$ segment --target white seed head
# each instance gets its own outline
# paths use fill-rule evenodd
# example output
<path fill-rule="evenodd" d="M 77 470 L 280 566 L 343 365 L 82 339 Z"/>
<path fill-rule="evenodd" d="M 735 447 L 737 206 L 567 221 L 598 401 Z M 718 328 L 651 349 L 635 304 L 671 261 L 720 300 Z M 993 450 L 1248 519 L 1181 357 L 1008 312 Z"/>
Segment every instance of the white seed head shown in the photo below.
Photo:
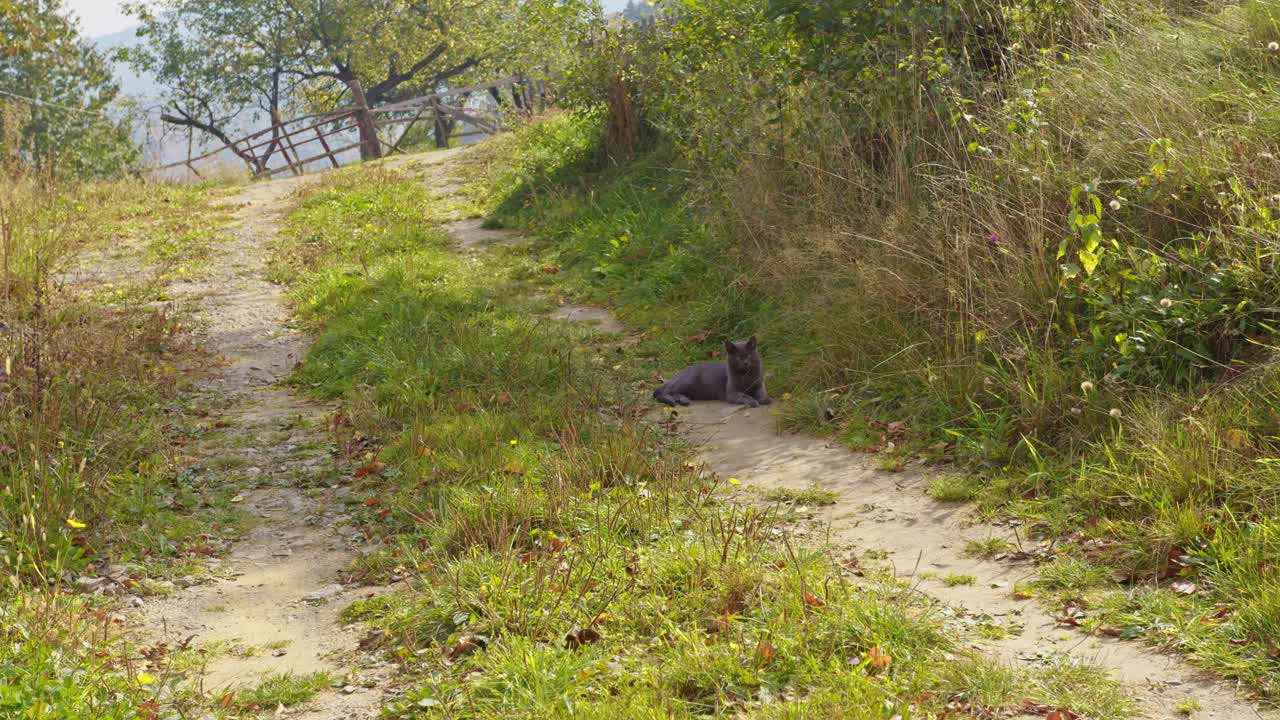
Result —
<path fill-rule="evenodd" d="M 1267 46 L 1269 51 L 1274 52 L 1280 52 L 1280 42 L 1272 41 Z"/>
<path fill-rule="evenodd" d="M 1113 211 L 1119 211 L 1121 208 L 1121 202 L 1117 199 L 1113 199 L 1109 204 L 1110 209 Z"/>
<path fill-rule="evenodd" d="M 1070 412 L 1073 416 L 1080 417 L 1083 413 L 1082 408 L 1077 407 L 1070 408 Z"/>
<path fill-rule="evenodd" d="M 1118 419 L 1122 417 L 1122 411 L 1118 408 L 1112 408 L 1109 413 L 1112 418 L 1116 418 Z"/>
<path fill-rule="evenodd" d="M 1172 307 L 1173 303 L 1171 299 L 1167 298 L 1163 298 L 1160 302 L 1161 307 L 1166 309 Z"/>
<path fill-rule="evenodd" d="M 1081 391 L 1086 394 L 1091 393 L 1094 389 L 1094 384 L 1089 381 L 1085 381 L 1080 384 Z"/>

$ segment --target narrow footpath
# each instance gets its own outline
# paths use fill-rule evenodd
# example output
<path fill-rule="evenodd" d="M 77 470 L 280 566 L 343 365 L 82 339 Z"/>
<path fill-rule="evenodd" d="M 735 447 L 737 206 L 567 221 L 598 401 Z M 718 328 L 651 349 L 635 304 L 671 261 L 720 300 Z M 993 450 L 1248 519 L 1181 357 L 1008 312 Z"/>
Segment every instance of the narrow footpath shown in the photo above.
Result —
<path fill-rule="evenodd" d="M 227 247 L 220 248 L 205 281 L 172 289 L 203 306 L 204 344 L 229 360 L 209 388 L 232 398 L 226 414 L 229 437 L 210 439 L 204 464 L 237 467 L 260 479 L 241 501 L 260 518 L 249 539 L 237 544 L 222 567 L 229 580 L 179 590 L 172 598 L 148 604 L 143 611 L 149 625 L 176 641 L 190 636 L 225 649 L 213 655 L 204 680 L 206 692 L 253 686 L 264 673 L 328 672 L 338 680 L 333 687 L 289 717 L 358 720 L 375 717 L 392 668 L 361 652 L 358 628 L 343 628 L 338 610 L 356 599 L 395 589 L 344 585 L 343 571 L 359 551 L 350 529 L 346 529 L 333 453 L 324 429 L 333 410 L 282 387 L 281 382 L 305 351 L 306 339 L 292 327 L 281 289 L 265 280 L 267 250 L 291 192 L 307 178 L 248 185 L 234 201 L 238 205 L 236 231 Z M 1014 539 L 1011 529 L 966 523 L 965 507 L 935 502 L 925 493 L 925 478 L 918 473 L 888 473 L 871 468 L 866 458 L 820 438 L 779 434 L 769 412 L 708 403 L 678 410 L 671 425 L 700 446 L 700 457 L 713 472 L 762 490 L 804 490 L 816 484 L 839 494 L 835 505 L 813 509 L 814 519 L 829 531 L 830 542 L 851 549 L 866 562 L 888 562 L 897 575 L 934 598 L 955 617 L 990 617 L 1011 631 L 1005 639 L 983 641 L 981 649 L 1013 665 L 1041 663 L 1063 655 L 1105 666 L 1134 696 L 1149 718 L 1181 717 L 1174 707 L 1193 696 L 1202 708 L 1194 716 L 1206 720 L 1241 720 L 1268 716 L 1238 696 L 1229 686 L 1198 673 L 1179 658 L 1150 651 L 1137 643 L 1094 637 L 1060 624 L 1034 601 L 1018 601 L 1010 597 L 1014 582 L 1033 576 L 1032 566 L 963 557 L 966 540 L 985 540 L 993 535 Z M 395 159 L 387 163 L 419 177 L 446 203 L 461 194 L 456 162 L 465 149 Z M 522 241 L 516 234 L 485 229 L 477 221 L 456 215 L 447 227 L 460 250 L 483 258 L 485 247 Z M 606 310 L 566 305 L 549 317 L 600 324 L 605 331 L 624 331 Z M 957 587 L 924 578 L 927 574 L 961 573 L 977 577 L 976 584 Z M 825 542 L 825 530 L 808 533 Z"/>

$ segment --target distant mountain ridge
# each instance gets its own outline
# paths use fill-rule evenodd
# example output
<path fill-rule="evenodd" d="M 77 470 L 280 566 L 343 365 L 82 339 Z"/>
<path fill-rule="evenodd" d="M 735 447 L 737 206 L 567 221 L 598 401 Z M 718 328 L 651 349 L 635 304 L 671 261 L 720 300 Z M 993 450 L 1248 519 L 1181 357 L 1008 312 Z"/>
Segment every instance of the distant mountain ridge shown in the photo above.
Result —
<path fill-rule="evenodd" d="M 161 95 L 161 89 L 151 77 L 138 75 L 126 63 L 115 62 L 111 64 L 120 83 L 122 92 L 136 98 L 156 99 Z M 113 33 L 88 39 L 95 47 L 109 56 L 116 50 L 132 46 L 138 43 L 137 26 Z"/>

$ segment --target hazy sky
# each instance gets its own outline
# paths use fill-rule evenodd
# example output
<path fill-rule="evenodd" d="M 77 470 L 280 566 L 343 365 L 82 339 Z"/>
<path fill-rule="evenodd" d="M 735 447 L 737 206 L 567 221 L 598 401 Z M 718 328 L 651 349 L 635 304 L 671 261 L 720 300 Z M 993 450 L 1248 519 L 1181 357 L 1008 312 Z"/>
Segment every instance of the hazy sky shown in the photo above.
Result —
<path fill-rule="evenodd" d="M 66 5 L 79 17 L 82 31 L 85 36 L 91 38 L 119 31 L 135 24 L 134 20 L 124 15 L 120 10 L 121 0 L 66 0 Z"/>
<path fill-rule="evenodd" d="M 113 33 L 131 26 L 136 23 L 120 11 L 121 0 L 66 0 L 67 6 L 71 8 L 80 19 L 84 35 L 91 38 Z M 616 10 L 625 6 L 627 0 L 602 0 L 607 9 Z"/>

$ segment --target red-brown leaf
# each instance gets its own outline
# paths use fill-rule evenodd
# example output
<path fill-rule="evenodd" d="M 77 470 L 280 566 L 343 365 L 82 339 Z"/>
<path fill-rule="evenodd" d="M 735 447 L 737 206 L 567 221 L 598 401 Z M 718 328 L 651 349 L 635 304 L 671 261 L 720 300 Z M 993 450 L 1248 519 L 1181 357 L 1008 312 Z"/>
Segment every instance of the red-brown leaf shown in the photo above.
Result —
<path fill-rule="evenodd" d="M 385 467 L 385 464 L 381 462 L 374 462 L 356 469 L 353 475 L 358 478 L 381 473 Z"/>
<path fill-rule="evenodd" d="M 602 639 L 601 634 L 593 627 L 586 627 L 571 632 L 567 634 L 565 639 L 567 647 L 572 648 L 577 648 L 589 644 L 597 642 Z"/>

